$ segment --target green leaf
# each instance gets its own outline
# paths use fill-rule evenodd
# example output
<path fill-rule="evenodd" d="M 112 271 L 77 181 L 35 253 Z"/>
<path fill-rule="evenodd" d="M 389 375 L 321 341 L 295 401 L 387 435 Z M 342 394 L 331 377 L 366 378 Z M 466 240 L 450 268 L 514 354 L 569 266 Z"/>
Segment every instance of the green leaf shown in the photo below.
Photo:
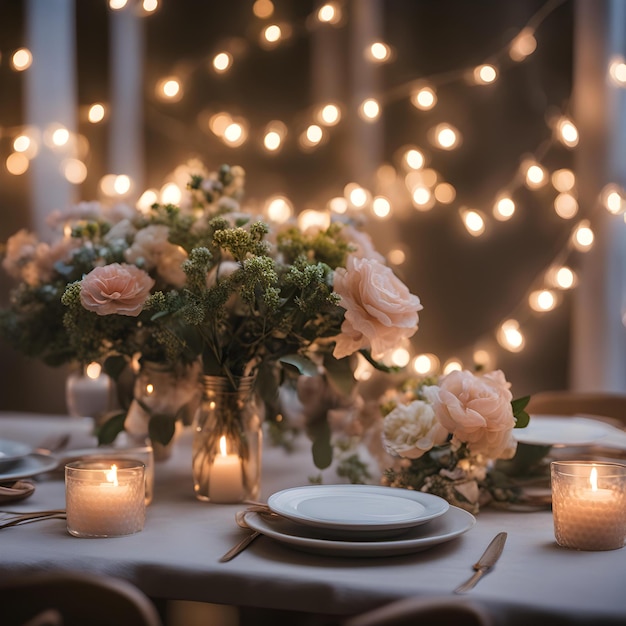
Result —
<path fill-rule="evenodd" d="M 532 396 L 528 395 L 523 397 L 515 399 L 511 402 L 512 407 L 514 415 L 516 415 L 524 409 L 528 404 Z"/>
<path fill-rule="evenodd" d="M 164 445 L 168 444 L 174 436 L 175 428 L 175 420 L 171 415 L 161 414 L 155 414 L 151 416 L 148 425 L 148 432 L 151 439 Z"/>
<path fill-rule="evenodd" d="M 331 465 L 333 456 L 333 451 L 331 443 L 331 431 L 328 421 L 324 420 L 317 423 L 310 433 L 313 442 L 312 447 L 312 454 L 315 465 L 318 469 L 325 469 Z"/>
<path fill-rule="evenodd" d="M 109 445 L 115 440 L 118 434 L 124 430 L 124 424 L 126 416 L 126 413 L 122 412 L 114 415 L 100 426 L 97 433 L 98 441 L 98 445 Z"/>
<path fill-rule="evenodd" d="M 515 428 L 525 428 L 528 424 L 530 420 L 529 414 L 525 411 L 522 411 L 516 415 L 516 421 Z"/>
<path fill-rule="evenodd" d="M 296 368 L 301 375 L 314 376 L 318 374 L 317 366 L 308 358 L 299 354 L 292 354 L 283 356 L 279 360 L 280 364 L 289 365 Z"/>
<path fill-rule="evenodd" d="M 329 354 L 324 360 L 324 364 L 329 381 L 342 395 L 351 396 L 357 381 L 354 377 L 351 361 L 353 360 L 349 357 L 341 359 L 336 359 Z"/>

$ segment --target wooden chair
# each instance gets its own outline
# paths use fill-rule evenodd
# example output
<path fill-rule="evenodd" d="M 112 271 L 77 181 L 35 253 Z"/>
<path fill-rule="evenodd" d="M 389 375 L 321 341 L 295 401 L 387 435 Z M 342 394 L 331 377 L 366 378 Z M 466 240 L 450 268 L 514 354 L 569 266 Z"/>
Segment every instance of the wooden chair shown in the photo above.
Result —
<path fill-rule="evenodd" d="M 462 596 L 442 596 L 425 598 L 406 598 L 358 615 L 343 622 L 341 626 L 414 626 L 418 625 L 425 626 L 492 626 L 494 622 L 486 610 L 470 599 Z"/>
<path fill-rule="evenodd" d="M 155 607 L 146 595 L 126 581 L 106 576 L 97 576 L 80 573 L 56 573 L 34 574 L 27 577 L 17 577 L 0 583 L 0 623 L 5 626 L 163 626 Z"/>
<path fill-rule="evenodd" d="M 610 418 L 620 423 L 621 427 L 626 427 L 626 395 L 614 393 L 593 392 L 557 391 L 543 391 L 532 395 L 529 403 L 526 409 L 529 414 L 562 415 L 589 415 Z"/>

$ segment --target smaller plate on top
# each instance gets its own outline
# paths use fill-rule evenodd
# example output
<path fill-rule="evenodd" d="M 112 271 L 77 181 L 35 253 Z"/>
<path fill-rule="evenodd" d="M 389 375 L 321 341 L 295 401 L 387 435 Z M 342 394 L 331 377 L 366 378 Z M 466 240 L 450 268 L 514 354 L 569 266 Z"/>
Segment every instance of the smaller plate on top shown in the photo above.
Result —
<path fill-rule="evenodd" d="M 11 466 L 32 452 L 32 447 L 29 445 L 21 442 L 4 439 L 0 439 L 0 471 L 1 471 Z"/>
<path fill-rule="evenodd" d="M 404 489 L 381 486 L 339 484 L 337 485 L 312 485 L 288 489 L 272 494 L 268 500 L 268 506 L 274 512 L 299 524 L 309 526 L 335 535 L 344 534 L 353 536 L 367 534 L 390 535 L 426 523 L 446 513 L 451 505 L 445 500 L 435 495 Z"/>
<path fill-rule="evenodd" d="M 514 434 L 518 442 L 534 445 L 555 446 L 563 447 L 568 446 L 586 446 L 600 443 L 614 433 L 621 433 L 622 431 L 605 422 L 580 416 L 531 415 L 529 424 L 524 428 L 515 430 Z"/>
<path fill-rule="evenodd" d="M 52 456 L 33 453 L 17 460 L 16 463 L 7 468 L 0 467 L 0 483 L 5 482 L 14 481 L 19 479 L 26 478 L 50 471 L 56 468 L 58 464 L 58 460 Z"/>

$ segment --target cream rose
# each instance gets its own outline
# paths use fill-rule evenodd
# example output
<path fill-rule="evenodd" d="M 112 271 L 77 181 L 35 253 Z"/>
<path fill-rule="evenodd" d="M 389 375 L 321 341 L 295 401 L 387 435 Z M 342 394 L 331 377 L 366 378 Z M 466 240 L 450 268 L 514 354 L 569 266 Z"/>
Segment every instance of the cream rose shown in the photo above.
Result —
<path fill-rule="evenodd" d="M 116 314 L 137 317 L 141 311 L 144 303 L 150 293 L 155 281 L 144 271 L 132 265 L 114 263 L 109 265 L 95 268 L 82 278 L 80 297 L 83 307 L 100 315 Z"/>
<path fill-rule="evenodd" d="M 452 443 L 458 445 L 465 442 L 472 453 L 481 454 L 489 458 L 510 458 L 515 454 L 517 443 L 512 431 L 515 426 L 515 420 L 511 404 L 512 396 L 510 386 L 501 370 L 480 375 L 476 375 L 469 371 L 453 371 L 443 378 L 440 385 L 425 388 L 424 392 L 428 400 L 432 402 L 437 419 L 453 436 Z"/>
<path fill-rule="evenodd" d="M 387 452 L 394 455 L 412 459 L 420 458 L 434 446 L 443 444 L 446 440 L 448 434 L 437 420 L 432 405 L 420 400 L 416 400 L 407 405 L 399 404 L 383 419 L 383 443 Z"/>
<path fill-rule="evenodd" d="M 336 343 L 333 355 L 337 358 L 348 356 L 360 349 L 371 347 L 374 358 L 378 358 L 386 351 L 396 346 L 402 339 L 411 337 L 416 331 L 418 326 L 418 311 L 422 309 L 419 298 L 411 293 L 403 282 L 394 275 L 391 269 L 376 260 L 349 255 L 345 268 L 336 268 L 334 278 L 334 290 L 340 297 L 340 304 L 346 311 L 340 334 L 335 338 Z"/>

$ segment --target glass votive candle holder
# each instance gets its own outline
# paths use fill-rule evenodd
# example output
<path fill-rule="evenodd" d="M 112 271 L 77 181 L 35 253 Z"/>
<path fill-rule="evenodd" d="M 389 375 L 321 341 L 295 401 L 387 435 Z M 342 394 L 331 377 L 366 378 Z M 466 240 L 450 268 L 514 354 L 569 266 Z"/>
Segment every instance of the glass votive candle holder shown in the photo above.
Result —
<path fill-rule="evenodd" d="M 626 540 L 626 466 L 615 463 L 604 463 L 569 461 L 553 461 L 551 467 L 552 505 L 555 537 L 558 544 L 565 547 L 583 550 L 611 550 L 623 547 Z"/>
<path fill-rule="evenodd" d="M 79 537 L 117 537 L 133 534 L 143 529 L 145 520 L 145 465 L 138 461 L 123 459 L 111 459 L 98 461 L 77 461 L 66 464 L 65 472 L 67 530 L 71 535 Z"/>

